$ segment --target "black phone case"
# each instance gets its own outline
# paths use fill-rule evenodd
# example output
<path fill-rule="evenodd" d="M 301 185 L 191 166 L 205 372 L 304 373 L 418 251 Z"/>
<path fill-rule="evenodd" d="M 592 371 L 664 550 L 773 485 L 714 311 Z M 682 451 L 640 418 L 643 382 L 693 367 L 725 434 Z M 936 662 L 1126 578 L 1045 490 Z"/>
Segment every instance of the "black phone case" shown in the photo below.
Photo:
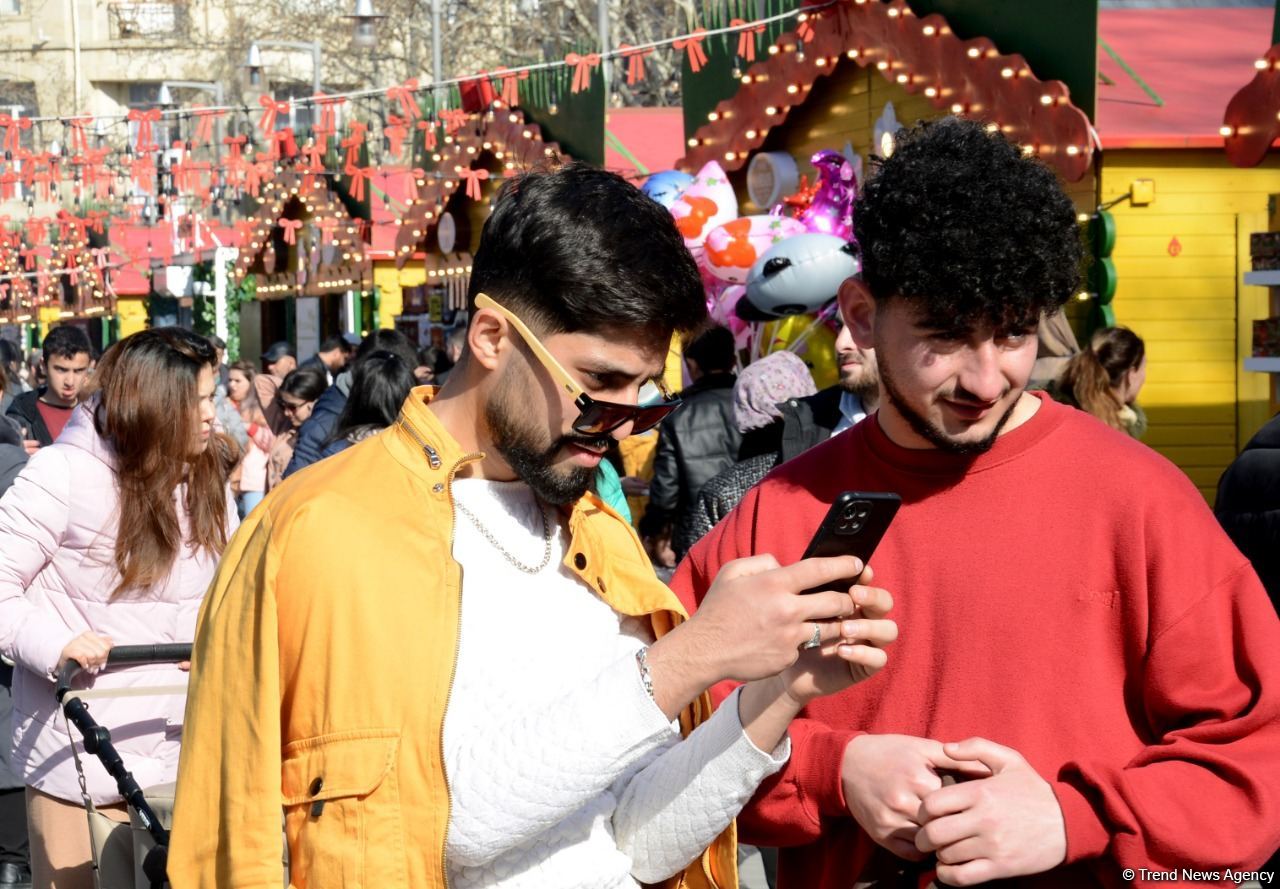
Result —
<path fill-rule="evenodd" d="M 826 557 L 848 555 L 856 556 L 865 564 L 869 562 L 875 550 L 892 521 L 901 503 L 900 495 L 894 493 L 846 491 L 837 496 L 805 552 L 803 558 Z M 819 589 L 839 589 L 839 583 L 825 586 Z M 819 591 L 811 588 L 807 593 Z"/>

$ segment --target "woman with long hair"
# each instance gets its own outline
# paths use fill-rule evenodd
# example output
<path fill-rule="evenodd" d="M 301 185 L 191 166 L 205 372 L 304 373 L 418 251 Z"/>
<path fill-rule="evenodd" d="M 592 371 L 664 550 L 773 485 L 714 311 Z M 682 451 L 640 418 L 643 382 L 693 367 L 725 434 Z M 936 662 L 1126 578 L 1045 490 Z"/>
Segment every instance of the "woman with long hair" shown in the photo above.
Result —
<path fill-rule="evenodd" d="M 339 452 L 393 423 L 415 382 L 414 369 L 408 367 L 400 357 L 388 351 L 379 350 L 356 363 L 353 373 L 350 393 L 334 431 L 322 452 L 322 458 Z"/>
<path fill-rule="evenodd" d="M 186 683 L 177 666 L 154 666 L 101 672 L 113 645 L 191 641 L 200 603 L 237 521 L 226 481 L 237 456 L 234 442 L 214 431 L 215 352 L 206 339 L 175 327 L 141 331 L 115 344 L 100 360 L 89 397 L 77 406 L 60 439 L 34 455 L 0 503 L 0 652 L 14 661 L 14 763 L 25 779 L 34 888 L 93 889 L 91 852 L 76 767 L 67 745 L 72 742 L 55 700 L 53 677 L 69 659 L 82 664 L 84 686 L 110 689 Z M 175 780 L 185 702 L 182 696 L 122 696 L 94 701 L 94 718 L 108 728 L 127 766 L 143 787 Z M 88 794 L 99 811 L 119 821 L 128 818 L 114 783 L 95 760 L 83 760 Z"/>
<path fill-rule="evenodd" d="M 1147 428 L 1145 414 L 1136 403 L 1137 396 L 1145 382 L 1146 372 L 1145 343 L 1128 328 L 1114 327 L 1097 331 L 1088 347 L 1073 357 L 1068 363 L 1053 393 L 1058 399 L 1090 413 L 1107 424 L 1139 439 Z"/>
<path fill-rule="evenodd" d="M 242 360 L 233 363 L 228 370 L 226 409 L 222 413 L 224 427 L 234 435 L 238 427 L 244 437 L 241 461 L 233 475 L 233 490 L 236 495 L 239 514 L 243 518 L 264 498 L 267 487 L 268 456 L 275 438 L 258 398 L 256 387 L 256 371 L 252 362 Z"/>

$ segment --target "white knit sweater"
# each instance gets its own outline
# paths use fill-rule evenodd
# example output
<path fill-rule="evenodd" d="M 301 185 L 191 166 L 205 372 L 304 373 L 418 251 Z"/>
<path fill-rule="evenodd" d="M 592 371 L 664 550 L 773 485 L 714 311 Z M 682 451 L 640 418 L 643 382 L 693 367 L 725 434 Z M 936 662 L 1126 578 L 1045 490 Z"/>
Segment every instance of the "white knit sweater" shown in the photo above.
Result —
<path fill-rule="evenodd" d="M 781 768 L 790 752 L 786 740 L 770 755 L 757 750 L 741 729 L 736 694 L 684 742 L 644 690 L 634 653 L 652 640 L 642 622 L 620 616 L 562 565 L 568 534 L 549 509 L 554 526 L 551 564 L 534 577 L 519 571 L 459 513 L 453 554 L 463 569 L 462 632 L 456 675 L 444 726 L 446 766 L 452 801 L 446 848 L 449 877 L 455 889 L 478 887 L 528 887 L 604 889 L 660 880 L 682 870 L 729 824 L 763 779 Z M 543 542 L 539 508 L 527 485 L 460 479 L 453 484 L 455 495 L 518 560 L 532 567 L 541 561 Z"/>

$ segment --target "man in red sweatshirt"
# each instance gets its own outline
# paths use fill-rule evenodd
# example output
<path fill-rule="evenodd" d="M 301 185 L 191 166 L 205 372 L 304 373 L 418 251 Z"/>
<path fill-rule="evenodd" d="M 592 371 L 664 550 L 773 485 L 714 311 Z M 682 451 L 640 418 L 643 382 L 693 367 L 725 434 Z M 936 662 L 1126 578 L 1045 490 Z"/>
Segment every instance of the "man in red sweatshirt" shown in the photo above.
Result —
<path fill-rule="evenodd" d="M 877 583 L 892 592 L 902 636 L 892 665 L 874 680 L 812 703 L 792 726 L 793 759 L 763 786 L 739 822 L 744 841 L 782 847 L 778 884 L 785 889 L 918 884 L 931 871 L 952 886 L 1020 876 L 1027 886 L 1117 886 L 1189 879 L 1182 868 L 1224 873 L 1257 868 L 1280 843 L 1280 623 L 1250 565 L 1222 533 L 1200 494 L 1178 470 L 1154 452 L 1083 413 L 1024 391 L 1036 356 L 1036 321 L 1061 306 L 1077 289 L 1080 246 L 1074 208 L 1049 170 L 977 123 L 948 119 L 903 132 L 856 206 L 855 232 L 863 253 L 863 278 L 844 283 L 840 309 L 859 346 L 876 348 L 884 390 L 879 413 L 773 471 L 682 563 L 672 583 L 687 603 L 699 600 L 724 562 L 766 552 L 783 564 L 798 560 L 833 499 L 843 490 L 897 491 L 904 503 L 872 561 Z"/>

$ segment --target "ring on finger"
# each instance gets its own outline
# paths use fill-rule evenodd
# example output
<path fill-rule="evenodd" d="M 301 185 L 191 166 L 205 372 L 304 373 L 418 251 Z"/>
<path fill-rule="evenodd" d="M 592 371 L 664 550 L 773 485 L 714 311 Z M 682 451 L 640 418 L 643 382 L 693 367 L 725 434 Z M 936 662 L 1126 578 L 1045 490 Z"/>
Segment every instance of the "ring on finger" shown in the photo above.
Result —
<path fill-rule="evenodd" d="M 821 647 L 821 626 L 816 623 L 813 626 L 813 632 L 811 638 L 802 644 L 802 650 L 809 650 Z"/>

